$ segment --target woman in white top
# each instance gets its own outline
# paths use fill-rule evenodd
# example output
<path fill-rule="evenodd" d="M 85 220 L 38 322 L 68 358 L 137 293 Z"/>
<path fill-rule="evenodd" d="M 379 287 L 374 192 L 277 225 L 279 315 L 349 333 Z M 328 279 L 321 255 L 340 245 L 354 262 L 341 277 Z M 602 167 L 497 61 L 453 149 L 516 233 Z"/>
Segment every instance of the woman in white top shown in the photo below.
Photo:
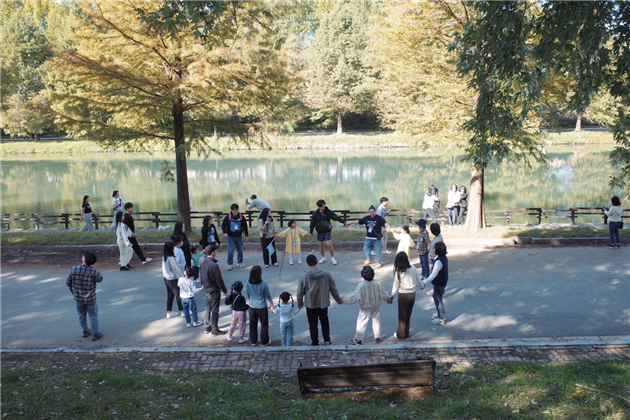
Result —
<path fill-rule="evenodd" d="M 604 207 L 603 208 L 605 214 L 608 218 L 609 231 L 610 239 L 610 244 L 606 247 L 611 248 L 620 248 L 620 235 L 619 230 L 621 225 L 623 208 L 620 201 L 619 197 L 613 196 L 611 199 L 612 207 L 608 208 Z"/>
<path fill-rule="evenodd" d="M 438 188 L 434 185 L 431 185 L 428 191 L 425 193 L 423 203 L 424 219 L 428 220 L 430 216 L 433 223 L 437 223 L 437 218 L 435 208 L 438 208 L 439 212 L 439 201 L 440 201 Z"/>
<path fill-rule="evenodd" d="M 447 205 L 449 224 L 450 226 L 454 226 L 457 224 L 457 220 L 459 215 L 460 207 L 460 201 L 461 197 L 456 184 L 453 184 L 448 194 Z"/>
<path fill-rule="evenodd" d="M 114 190 L 112 196 L 113 197 L 112 204 L 112 208 L 115 212 L 113 222 L 112 220 L 112 225 L 110 227 L 109 231 L 114 231 L 116 228 L 116 215 L 119 213 L 124 213 L 124 200 L 121 198 L 118 190 Z"/>
<path fill-rule="evenodd" d="M 406 253 L 401 252 L 396 255 L 394 265 L 394 283 L 390 299 L 394 299 L 397 293 L 399 294 L 398 299 L 398 328 L 395 337 L 399 339 L 405 339 L 410 338 L 410 320 L 415 301 L 415 288 L 417 284 L 421 290 L 424 289 L 424 285 L 421 281 L 416 268 L 410 264 Z"/>
<path fill-rule="evenodd" d="M 133 255 L 133 249 L 129 239 L 132 233 L 128 226 L 123 222 L 124 213 L 117 212 L 115 218 L 116 225 L 117 243 L 119 247 L 120 255 L 120 270 L 125 271 L 130 269 L 129 263 Z"/>

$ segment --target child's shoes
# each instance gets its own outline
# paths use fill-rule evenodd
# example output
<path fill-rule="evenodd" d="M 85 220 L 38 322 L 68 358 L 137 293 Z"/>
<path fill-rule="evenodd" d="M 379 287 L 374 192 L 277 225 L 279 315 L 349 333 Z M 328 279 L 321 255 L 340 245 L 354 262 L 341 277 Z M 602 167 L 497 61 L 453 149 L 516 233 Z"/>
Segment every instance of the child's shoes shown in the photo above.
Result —
<path fill-rule="evenodd" d="M 229 341 L 233 341 L 233 337 L 229 335 L 226 335 L 226 340 Z"/>

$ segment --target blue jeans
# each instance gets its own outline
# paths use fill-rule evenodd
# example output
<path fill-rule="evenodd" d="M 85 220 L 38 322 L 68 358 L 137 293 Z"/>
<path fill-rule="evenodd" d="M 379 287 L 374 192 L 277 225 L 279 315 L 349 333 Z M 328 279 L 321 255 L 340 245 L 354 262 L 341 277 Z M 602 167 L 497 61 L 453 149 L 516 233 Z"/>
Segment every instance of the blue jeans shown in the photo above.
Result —
<path fill-rule="evenodd" d="M 292 319 L 291 321 L 284 323 L 280 323 L 281 336 L 282 346 L 289 347 L 287 346 L 292 346 L 293 342 L 294 332 L 294 323 Z"/>
<path fill-rule="evenodd" d="M 227 265 L 233 265 L 233 254 L 236 246 L 237 254 L 237 260 L 238 264 L 243 264 L 243 241 L 242 236 L 234 237 L 228 235 L 228 250 Z"/>
<path fill-rule="evenodd" d="M 450 226 L 453 226 L 457 224 L 457 220 L 459 215 L 459 211 L 460 207 L 456 206 L 451 209 L 448 209 L 448 213 L 449 223 Z"/>
<path fill-rule="evenodd" d="M 621 224 L 621 222 L 609 222 L 609 226 L 610 244 L 620 244 L 621 240 L 620 239 L 620 235 L 619 228 Z"/>
<path fill-rule="evenodd" d="M 90 330 L 87 326 L 87 316 L 89 315 L 91 327 L 92 334 L 101 334 L 101 330 L 99 325 L 98 316 L 98 308 L 95 300 L 92 304 L 79 303 L 75 301 L 76 305 L 79 322 L 83 333 L 89 332 Z"/>
<path fill-rule="evenodd" d="M 375 261 L 378 265 L 382 263 L 382 241 L 375 239 L 366 239 L 364 245 L 364 252 L 366 256 L 366 261 L 370 261 L 372 259 L 371 255 L 371 251 L 374 250 L 375 254 Z"/>
<path fill-rule="evenodd" d="M 429 262 L 429 253 L 425 253 L 427 254 L 421 255 L 419 257 L 422 270 L 422 276 L 425 278 L 429 277 L 430 273 Z"/>
<path fill-rule="evenodd" d="M 194 297 L 190 298 L 182 298 L 181 301 L 183 306 L 184 316 L 187 324 L 191 323 L 191 318 L 189 312 L 190 310 L 192 313 L 192 322 L 198 322 L 198 313 L 197 308 L 196 301 Z"/>
<path fill-rule="evenodd" d="M 438 287 L 434 286 L 433 290 L 433 299 L 436 306 L 437 311 L 439 320 L 440 319 L 445 320 L 446 316 L 444 307 L 443 302 L 443 296 L 445 289 L 445 287 Z"/>

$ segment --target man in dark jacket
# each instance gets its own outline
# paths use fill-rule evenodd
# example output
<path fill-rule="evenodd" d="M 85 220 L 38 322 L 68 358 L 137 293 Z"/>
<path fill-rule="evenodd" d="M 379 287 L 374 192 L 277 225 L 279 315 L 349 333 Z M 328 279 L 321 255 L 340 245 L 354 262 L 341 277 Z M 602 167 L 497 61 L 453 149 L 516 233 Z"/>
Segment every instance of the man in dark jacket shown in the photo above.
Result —
<path fill-rule="evenodd" d="M 202 262 L 200 266 L 200 280 L 204 290 L 206 299 L 206 313 L 205 322 L 206 326 L 205 331 L 213 336 L 217 336 L 225 333 L 225 331 L 219 330 L 218 326 L 220 302 L 221 302 L 221 291 L 227 295 L 227 289 L 223 280 L 221 272 L 216 259 L 216 255 L 219 248 L 216 244 L 212 244 L 207 246 L 204 252 L 207 256 Z"/>
<path fill-rule="evenodd" d="M 328 271 L 318 267 L 317 258 L 313 255 L 309 255 L 306 259 L 308 269 L 301 278 L 297 292 L 298 309 L 306 305 L 307 316 L 312 345 L 318 345 L 318 320 L 320 321 L 325 345 L 331 345 L 329 320 L 328 317 L 328 308 L 330 305 L 330 295 L 332 295 L 336 302 L 340 305 L 344 303 L 339 294 L 334 280 Z"/>
<path fill-rule="evenodd" d="M 243 268 L 247 267 L 243 262 L 243 243 L 242 234 L 244 233 L 246 242 L 249 242 L 248 229 L 247 222 L 241 213 L 240 215 L 238 204 L 235 203 L 231 205 L 231 211 L 224 219 L 222 223 L 222 230 L 228 243 L 228 247 L 227 270 L 230 271 L 233 269 L 233 254 L 236 247 L 237 253 L 237 263 L 238 267 Z"/>
<path fill-rule="evenodd" d="M 313 230 L 316 230 L 317 234 L 317 239 L 320 246 L 320 253 L 322 257 L 319 261 L 320 264 L 326 262 L 324 242 L 326 242 L 331 256 L 331 262 L 335 265 L 338 263 L 334 257 L 334 250 L 331 239 L 331 233 L 332 229 L 331 220 L 334 220 L 347 226 L 341 217 L 337 215 L 328 208 L 324 200 L 320 198 L 317 202 L 318 209 L 313 212 L 310 223 L 309 230 L 309 236 L 313 237 Z"/>

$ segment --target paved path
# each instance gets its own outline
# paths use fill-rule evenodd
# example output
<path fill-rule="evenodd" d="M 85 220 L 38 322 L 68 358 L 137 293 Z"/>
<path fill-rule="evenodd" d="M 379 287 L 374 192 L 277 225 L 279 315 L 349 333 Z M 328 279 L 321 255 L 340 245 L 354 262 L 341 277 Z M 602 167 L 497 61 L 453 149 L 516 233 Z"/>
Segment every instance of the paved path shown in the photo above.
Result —
<path fill-rule="evenodd" d="M 421 292 L 417 294 L 410 340 L 394 339 L 397 314 L 395 305 L 382 304 L 382 339 L 385 344 L 421 345 L 499 341 L 506 343 L 532 342 L 543 343 L 567 337 L 600 344 L 603 337 L 616 343 L 630 341 L 630 249 L 610 250 L 599 247 L 551 248 L 522 247 L 473 250 L 452 249 L 449 253 L 451 273 L 445 299 L 448 322 L 445 326 L 433 326 L 429 319 L 434 309 L 432 299 Z M 139 264 L 128 272 L 117 271 L 114 259 L 101 258 L 97 266 L 106 277 L 98 289 L 99 311 L 104 337 L 96 343 L 81 337 L 72 297 L 64 283 L 71 264 L 31 267 L 27 264 L 3 263 L 1 278 L 2 349 L 16 349 L 193 348 L 228 347 L 224 337 L 212 337 L 203 333 L 202 328 L 187 328 L 183 319 L 165 319 L 165 289 L 158 259 L 144 266 Z M 351 293 L 360 279 L 359 273 L 364 257 L 358 251 L 339 251 L 336 255 L 339 265 L 323 264 L 334 276 L 342 297 Z M 333 304 L 330 310 L 332 343 L 343 346 L 353 337 L 358 307 Z M 274 297 L 284 290 L 295 293 L 300 276 L 306 265 L 289 266 L 285 259 L 281 267 L 264 269 L 264 279 L 269 283 Z M 296 318 L 296 346 L 309 344 L 307 318 L 303 310 Z M 392 255 L 387 255 L 383 269 L 377 270 L 377 278 L 387 290 L 392 288 Z M 249 269 L 225 272 L 225 252 L 219 255 L 227 285 L 248 279 Z M 280 346 L 278 319 L 272 315 L 270 329 L 273 346 Z M 229 307 L 222 304 L 220 326 L 226 329 L 230 319 Z M 246 252 L 245 262 L 250 267 L 262 259 L 259 252 Z M 205 308 L 205 301 L 201 293 L 197 298 L 201 316 Z M 364 342 L 374 342 L 370 326 Z M 229 343 L 229 348 L 247 346 Z"/>

